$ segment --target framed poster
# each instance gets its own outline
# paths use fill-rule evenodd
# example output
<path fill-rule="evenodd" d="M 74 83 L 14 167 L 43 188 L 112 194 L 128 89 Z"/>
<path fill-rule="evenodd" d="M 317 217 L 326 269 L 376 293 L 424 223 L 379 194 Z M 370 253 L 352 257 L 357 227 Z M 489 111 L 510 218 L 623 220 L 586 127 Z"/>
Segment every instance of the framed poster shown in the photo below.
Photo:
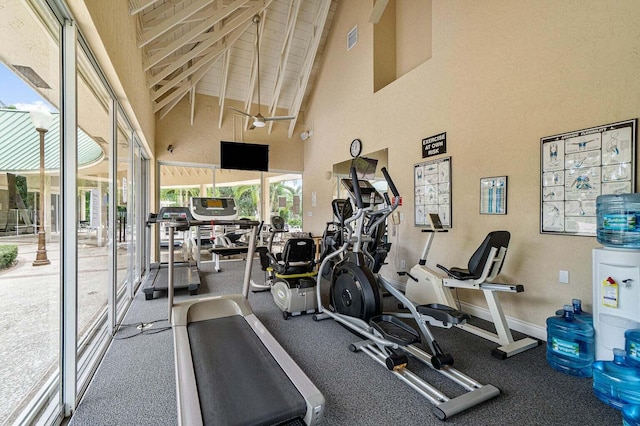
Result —
<path fill-rule="evenodd" d="M 451 157 L 446 157 L 441 159 L 433 160 L 420 163 L 414 165 L 414 199 L 415 209 L 414 222 L 415 226 L 425 227 L 429 227 L 430 223 L 428 219 L 429 214 L 437 213 L 444 228 L 451 228 L 452 224 L 451 193 Z"/>
<path fill-rule="evenodd" d="M 506 211 L 507 193 L 507 176 L 499 176 L 495 177 L 480 178 L 480 214 L 491 214 L 504 215 L 508 212 Z"/>
<path fill-rule="evenodd" d="M 624 121 L 547 137 L 541 138 L 541 192 L 540 233 L 591 236 L 595 236 L 597 227 L 596 208 L 596 197 L 602 194 L 613 194 L 630 193 L 635 191 L 635 153 L 637 137 L 637 119 Z"/>

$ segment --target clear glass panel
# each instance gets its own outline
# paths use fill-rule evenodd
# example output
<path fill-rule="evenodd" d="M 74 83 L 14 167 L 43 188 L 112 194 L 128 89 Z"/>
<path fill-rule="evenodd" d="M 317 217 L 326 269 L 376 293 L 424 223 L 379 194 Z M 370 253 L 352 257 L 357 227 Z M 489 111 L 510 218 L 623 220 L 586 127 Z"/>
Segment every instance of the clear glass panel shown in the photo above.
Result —
<path fill-rule="evenodd" d="M 166 165 L 162 164 L 160 167 L 160 206 L 188 206 L 192 196 L 211 196 L 213 185 L 213 169 L 209 168 L 199 167 Z"/>
<path fill-rule="evenodd" d="M 137 192 L 138 191 L 140 160 L 139 149 L 136 144 L 132 142 L 133 146 L 133 155 L 130 166 L 131 171 L 128 190 L 127 229 L 129 236 L 128 252 L 130 256 L 130 281 L 128 284 L 128 295 L 133 298 L 133 286 L 139 280 L 140 274 L 140 264 L 136 260 L 138 231 L 136 227 L 137 222 L 138 206 L 139 200 Z"/>
<path fill-rule="evenodd" d="M 262 216 L 261 195 L 261 172 L 216 169 L 215 180 L 215 196 L 228 197 L 235 198 L 238 209 L 239 217 L 257 220 L 261 220 Z"/>
<path fill-rule="evenodd" d="M 60 335 L 60 160 L 60 47 L 60 26 L 47 11 L 35 11 L 23 1 L 3 1 L 0 39 L 6 41 L 0 44 L 0 73 L 0 207 L 0 250 L 17 254 L 14 261 L 0 265 L 0 282 L 2 286 L 2 314 L 0 318 L 0 378 L 0 423 L 25 422 L 22 414 L 34 400 L 52 401 L 60 407 L 59 389 Z"/>
<path fill-rule="evenodd" d="M 268 183 L 269 217 L 264 219 L 268 221 L 271 216 L 277 215 L 283 218 L 291 232 L 301 232 L 303 222 L 302 207 L 302 174 L 275 174 L 269 173 L 266 178 Z"/>
<path fill-rule="evenodd" d="M 133 195 L 133 164 L 131 156 L 132 139 L 131 139 L 132 131 L 124 118 L 118 110 L 117 119 L 117 155 L 116 198 L 114 204 L 116 208 L 116 273 L 117 293 L 119 301 L 132 275 L 132 255 L 134 248 L 134 238 L 131 226 L 133 222 L 131 218 L 135 210 L 132 203 Z"/>
<path fill-rule="evenodd" d="M 109 159 L 112 147 L 110 132 L 110 97 L 106 88 L 93 69 L 84 51 L 78 47 L 77 52 L 78 71 L 77 75 L 78 99 L 77 110 L 78 130 L 77 211 L 78 221 L 77 235 L 78 253 L 78 356 L 81 357 L 84 349 L 96 343 L 92 338 L 107 339 L 106 332 L 94 334 L 95 330 L 106 327 L 106 311 L 110 286 L 109 277 L 110 259 L 109 255 L 108 220 L 109 200 L 114 198 L 109 193 L 110 170 Z M 83 363 L 78 363 L 79 369 Z M 79 380 L 83 376 L 78 374 Z"/>
<path fill-rule="evenodd" d="M 206 196 L 211 196 L 213 191 L 213 180 L 214 174 L 212 168 L 168 165 L 161 164 L 160 167 L 160 207 L 171 206 L 177 206 L 184 207 L 189 206 L 191 197 Z M 159 232 L 161 261 L 167 261 L 168 257 L 168 231 L 162 224 Z M 175 235 L 175 255 L 177 259 L 184 260 L 184 251 L 180 248 L 186 247 L 184 243 L 187 234 L 179 231 Z M 206 232 L 203 227 L 200 231 Z"/>
<path fill-rule="evenodd" d="M 151 240 L 151 234 L 147 234 L 147 229 L 145 225 L 149 215 L 150 209 L 150 182 L 152 178 L 150 169 L 151 165 L 151 161 L 146 157 L 142 148 L 140 148 L 141 157 L 140 164 L 140 206 L 138 219 L 141 224 L 139 228 L 139 250 L 141 269 L 141 275 L 146 273 L 150 264 L 152 255 Z"/>
<path fill-rule="evenodd" d="M 134 221 L 133 229 L 135 233 L 135 239 L 134 250 L 135 256 L 134 263 L 135 267 L 134 274 L 134 292 L 140 283 L 140 277 L 144 271 L 146 247 L 144 236 L 146 209 L 146 203 L 144 198 L 147 192 L 145 188 L 143 180 L 146 170 L 144 166 L 144 160 L 142 154 L 142 150 L 137 140 L 134 147 L 135 190 L 134 195 L 136 210 Z M 135 226 L 138 222 L 141 226 Z"/>

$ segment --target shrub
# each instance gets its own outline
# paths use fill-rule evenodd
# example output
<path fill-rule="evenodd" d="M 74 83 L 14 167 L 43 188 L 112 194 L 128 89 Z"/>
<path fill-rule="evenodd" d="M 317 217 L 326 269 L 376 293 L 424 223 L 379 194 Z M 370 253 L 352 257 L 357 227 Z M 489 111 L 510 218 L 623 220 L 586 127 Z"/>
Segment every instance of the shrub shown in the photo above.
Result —
<path fill-rule="evenodd" d="M 16 258 L 18 253 L 18 249 L 17 245 L 0 245 L 0 269 L 6 268 L 13 264 Z"/>

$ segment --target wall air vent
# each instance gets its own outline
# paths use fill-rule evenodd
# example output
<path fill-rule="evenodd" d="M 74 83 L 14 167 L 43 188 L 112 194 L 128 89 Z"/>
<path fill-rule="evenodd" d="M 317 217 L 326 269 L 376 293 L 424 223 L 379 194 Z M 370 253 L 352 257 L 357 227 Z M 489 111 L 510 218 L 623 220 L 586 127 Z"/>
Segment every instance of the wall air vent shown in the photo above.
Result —
<path fill-rule="evenodd" d="M 32 68 L 27 66 L 11 65 L 19 72 L 30 82 L 37 88 L 49 89 L 51 88 Z"/>
<path fill-rule="evenodd" d="M 358 29 L 357 25 L 352 29 L 351 29 L 347 35 L 347 50 L 349 50 L 354 47 L 357 43 L 358 39 Z"/>

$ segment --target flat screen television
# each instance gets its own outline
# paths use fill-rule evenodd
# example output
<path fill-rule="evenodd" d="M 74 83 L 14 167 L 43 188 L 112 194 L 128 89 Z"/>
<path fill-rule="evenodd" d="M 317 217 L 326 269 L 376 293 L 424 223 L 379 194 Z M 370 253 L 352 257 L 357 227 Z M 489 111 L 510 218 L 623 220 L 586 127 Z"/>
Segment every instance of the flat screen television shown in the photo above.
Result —
<path fill-rule="evenodd" d="M 221 164 L 221 169 L 227 169 L 262 171 L 268 171 L 269 163 L 269 145 L 222 141 L 220 142 Z"/>

